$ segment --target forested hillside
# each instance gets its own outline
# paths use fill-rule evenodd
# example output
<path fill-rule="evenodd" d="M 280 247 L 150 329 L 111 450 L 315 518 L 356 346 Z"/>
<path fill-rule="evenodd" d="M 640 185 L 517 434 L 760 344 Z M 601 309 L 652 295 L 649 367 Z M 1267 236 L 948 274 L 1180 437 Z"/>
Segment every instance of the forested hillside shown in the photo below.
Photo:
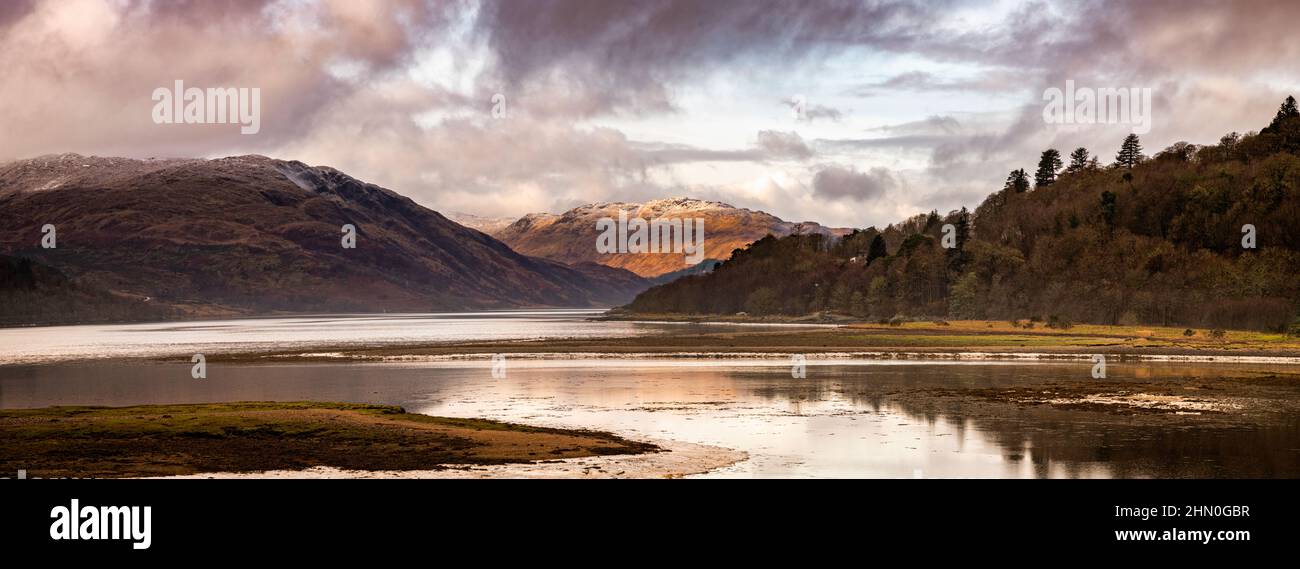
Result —
<path fill-rule="evenodd" d="M 1085 148 L 1072 151 L 1066 164 L 1056 149 L 1045 150 L 1032 177 L 1022 169 L 1012 172 L 1003 187 L 974 210 L 923 214 L 881 230 L 869 228 L 840 239 L 815 234 L 763 238 L 705 275 L 687 277 L 646 291 L 628 306 L 633 312 L 772 315 L 799 315 L 827 311 L 869 319 L 920 318 L 1042 319 L 1056 323 L 1144 324 L 1277 330 L 1295 326 L 1300 299 L 1300 113 L 1289 96 L 1269 126 L 1258 133 L 1226 135 L 1216 144 L 1203 146 L 1180 142 L 1147 158 L 1136 135 L 1129 135 L 1109 166 Z M 943 248 L 944 224 L 953 224 L 955 247 Z"/>

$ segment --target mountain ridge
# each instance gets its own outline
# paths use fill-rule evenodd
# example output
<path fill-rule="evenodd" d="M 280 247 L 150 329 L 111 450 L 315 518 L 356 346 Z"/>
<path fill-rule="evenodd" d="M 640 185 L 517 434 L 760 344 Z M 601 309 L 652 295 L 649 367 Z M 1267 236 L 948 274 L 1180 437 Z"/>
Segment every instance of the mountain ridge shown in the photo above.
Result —
<path fill-rule="evenodd" d="M 683 253 L 648 254 L 644 253 L 600 253 L 595 248 L 599 232 L 596 223 L 599 218 L 617 219 L 620 211 L 627 212 L 628 217 L 681 219 L 700 218 L 705 222 L 705 259 L 727 259 L 736 249 L 741 249 L 769 234 L 780 236 L 801 232 L 840 236 L 847 234 L 849 229 L 825 227 L 815 222 L 789 222 L 763 211 L 741 208 L 722 202 L 685 197 L 671 197 L 641 202 L 596 202 L 575 207 L 559 214 L 545 213 L 531 213 L 493 234 L 517 251 L 570 263 L 593 262 L 626 269 L 646 278 L 655 278 L 690 268 Z"/>
<path fill-rule="evenodd" d="M 252 155 L 210 159 L 134 159 L 61 154 L 0 164 L 0 255 L 28 259 L 58 271 L 81 288 L 172 306 L 184 315 L 224 306 L 219 312 L 250 313 L 328 311 L 422 311 L 547 306 L 607 306 L 625 302 L 646 285 L 638 277 L 608 268 L 578 267 L 518 253 L 484 233 L 466 228 L 390 189 L 366 183 L 333 168 Z M 45 223 L 56 227 L 57 248 L 45 249 L 39 245 Z M 357 249 L 342 248 L 342 227 L 350 223 L 357 229 Z M 49 320 L 68 320 L 51 314 Z"/>

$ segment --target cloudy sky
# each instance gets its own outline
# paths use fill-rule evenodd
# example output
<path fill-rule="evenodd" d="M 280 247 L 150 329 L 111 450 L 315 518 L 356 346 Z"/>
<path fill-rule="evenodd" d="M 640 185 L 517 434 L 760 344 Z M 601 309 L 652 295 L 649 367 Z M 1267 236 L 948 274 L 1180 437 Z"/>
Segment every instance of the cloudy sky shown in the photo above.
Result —
<path fill-rule="evenodd" d="M 1017 166 L 1032 170 L 1042 149 L 1086 146 L 1110 161 L 1131 125 L 1061 125 L 1043 121 L 1044 90 L 1072 80 L 1081 87 L 1150 87 L 1153 100 L 1151 131 L 1142 138 L 1149 154 L 1179 140 L 1209 144 L 1228 132 L 1264 127 L 1286 94 L 1300 94 L 1300 43 L 1295 2 L 1187 0 L 1028 2 L 1009 1 L 509 0 L 500 2 L 320 0 L 0 0 L 0 161 L 64 152 L 129 157 L 213 157 L 254 153 L 330 166 L 398 191 L 434 209 L 500 217 L 564 209 L 595 201 L 633 201 L 686 195 L 767 211 L 787 219 L 860 227 L 897 221 L 916 212 L 976 205 Z M 151 93 L 179 79 L 194 87 L 259 87 L 262 93 L 261 132 L 243 136 L 236 125 L 155 125 Z M 495 116 L 493 98 L 502 95 L 504 116 Z"/>

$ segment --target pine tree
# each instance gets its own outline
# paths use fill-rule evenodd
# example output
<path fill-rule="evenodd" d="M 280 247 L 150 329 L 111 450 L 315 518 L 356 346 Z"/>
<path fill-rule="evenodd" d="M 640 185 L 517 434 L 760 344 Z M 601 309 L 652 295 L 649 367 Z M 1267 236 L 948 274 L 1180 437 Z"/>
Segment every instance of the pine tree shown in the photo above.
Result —
<path fill-rule="evenodd" d="M 1272 122 L 1262 132 L 1267 133 L 1277 131 L 1283 122 L 1290 118 L 1300 116 L 1300 109 L 1297 108 L 1297 103 L 1294 96 L 1288 96 L 1279 109 Z"/>
<path fill-rule="evenodd" d="M 959 274 L 970 257 L 964 249 L 970 237 L 970 212 L 964 207 L 954 215 L 950 215 L 955 228 L 955 247 L 946 251 L 949 270 L 951 274 Z"/>
<path fill-rule="evenodd" d="M 1027 175 L 1024 169 L 1018 169 L 1011 172 L 1006 182 L 1005 189 L 1009 189 L 1017 193 L 1023 193 L 1029 189 L 1029 183 Z"/>
<path fill-rule="evenodd" d="M 970 231 L 970 213 L 964 205 L 959 212 L 957 218 L 956 229 L 957 245 L 959 249 L 963 248 L 969 237 Z"/>
<path fill-rule="evenodd" d="M 887 256 L 887 250 L 885 241 L 881 235 L 877 234 L 870 244 L 866 263 L 869 264 L 875 259 Z"/>
<path fill-rule="evenodd" d="M 1119 152 L 1116 157 L 1117 163 L 1126 168 L 1131 169 L 1144 159 L 1139 138 L 1136 134 L 1129 134 L 1125 139 Z"/>
<path fill-rule="evenodd" d="M 1089 164 L 1089 154 L 1086 148 L 1082 147 L 1079 147 L 1070 154 L 1070 163 L 1066 170 L 1070 172 L 1077 172 L 1088 168 Z"/>
<path fill-rule="evenodd" d="M 1041 188 L 1050 185 L 1055 182 L 1056 176 L 1056 172 L 1062 167 L 1062 163 L 1059 151 L 1055 149 L 1048 149 L 1042 153 L 1035 176 L 1035 188 Z"/>

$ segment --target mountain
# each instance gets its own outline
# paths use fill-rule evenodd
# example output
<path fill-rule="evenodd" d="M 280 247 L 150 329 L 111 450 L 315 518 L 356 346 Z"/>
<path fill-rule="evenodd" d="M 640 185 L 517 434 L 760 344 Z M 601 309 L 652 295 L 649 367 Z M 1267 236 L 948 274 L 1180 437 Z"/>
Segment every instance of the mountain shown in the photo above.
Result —
<path fill-rule="evenodd" d="M 719 265 L 723 260 L 718 259 L 705 259 L 697 264 L 683 269 L 658 275 L 649 279 L 650 283 L 655 285 L 667 283 L 682 277 L 693 275 L 706 274 L 712 271 L 714 267 Z"/>
<path fill-rule="evenodd" d="M 686 198 L 671 198 L 639 203 L 608 202 L 585 205 L 560 214 L 538 213 L 530 214 L 492 234 L 520 253 L 553 259 L 567 263 L 594 262 L 608 266 L 624 268 L 644 277 L 654 277 L 683 270 L 689 266 L 684 254 L 600 253 L 596 248 L 598 235 L 597 220 L 603 218 L 618 219 L 619 211 L 625 211 L 629 217 L 681 219 L 703 219 L 705 228 L 704 257 L 710 259 L 728 259 L 733 252 L 769 234 L 783 236 L 798 232 L 837 235 L 847 234 L 848 230 L 827 228 L 812 222 L 794 223 L 785 221 L 768 213 L 735 207 L 724 203 Z"/>
<path fill-rule="evenodd" d="M 457 212 L 453 211 L 445 214 L 451 220 L 461 225 L 478 230 L 489 235 L 494 235 L 515 222 L 518 218 L 510 217 L 484 217 L 462 212 Z"/>
<path fill-rule="evenodd" d="M 151 302 L 149 298 L 112 293 L 80 286 L 58 270 L 30 259 L 0 256 L 0 326 L 55 322 L 111 321 L 138 320 L 161 320 L 175 316 L 175 312 L 166 306 Z"/>
<path fill-rule="evenodd" d="M 490 236 L 462 226 L 390 190 L 355 179 L 335 169 L 256 156 L 203 159 L 134 160 L 64 154 L 0 164 L 0 255 L 30 261 L 46 278 L 13 278 L 9 289 L 0 289 L 11 300 L 45 284 L 65 283 L 84 293 L 143 303 L 184 316 L 275 312 L 422 311 L 531 306 L 600 306 L 624 303 L 647 284 L 631 273 L 607 267 L 574 266 L 520 254 Z M 72 316 L 52 313 L 32 316 L 28 322 L 116 319 L 87 310 Z M 55 226 L 56 248 L 41 248 L 44 224 Z M 356 228 L 356 248 L 343 248 L 343 225 Z"/>
<path fill-rule="evenodd" d="M 641 293 L 627 309 L 635 313 L 797 315 L 830 311 L 875 320 L 917 318 L 995 319 L 1043 319 L 1049 326 L 1066 327 L 1072 322 L 1270 330 L 1300 333 L 1300 116 L 1289 103 L 1269 127 L 1255 134 L 1225 136 L 1216 144 L 1202 146 L 1179 142 L 1132 167 L 1099 165 L 1085 158 L 1036 189 L 1010 183 L 987 198 L 974 212 L 926 213 L 882 230 L 859 231 L 833 243 L 818 234 L 762 239 L 705 275 L 684 277 Z M 953 248 L 944 247 L 944 236 L 951 235 Z"/>

